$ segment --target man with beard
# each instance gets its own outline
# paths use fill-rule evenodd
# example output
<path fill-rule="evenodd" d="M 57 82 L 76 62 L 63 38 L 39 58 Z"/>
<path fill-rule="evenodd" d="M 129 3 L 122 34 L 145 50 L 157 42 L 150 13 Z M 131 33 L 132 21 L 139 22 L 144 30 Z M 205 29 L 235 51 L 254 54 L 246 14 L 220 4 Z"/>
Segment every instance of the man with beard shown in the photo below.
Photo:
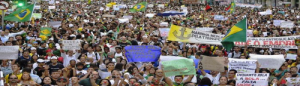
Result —
<path fill-rule="evenodd" d="M 10 80 L 6 82 L 9 82 L 4 85 L 6 86 L 20 86 L 22 84 L 18 83 L 19 81 L 17 75 L 11 74 L 8 75 L 9 79 L 7 80 Z"/>

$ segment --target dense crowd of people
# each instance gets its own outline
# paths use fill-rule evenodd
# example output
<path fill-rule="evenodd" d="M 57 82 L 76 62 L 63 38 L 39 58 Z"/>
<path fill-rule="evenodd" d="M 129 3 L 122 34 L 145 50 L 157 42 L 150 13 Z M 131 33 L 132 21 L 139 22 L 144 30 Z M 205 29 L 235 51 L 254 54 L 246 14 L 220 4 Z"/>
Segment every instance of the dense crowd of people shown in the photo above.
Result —
<path fill-rule="evenodd" d="M 196 43 L 186 43 L 166 40 L 166 37 L 161 37 L 159 29 L 168 27 L 172 24 L 190 28 L 203 27 L 214 27 L 212 33 L 219 34 L 226 34 L 228 30 L 246 15 L 247 15 L 248 30 L 253 30 L 253 37 L 269 37 L 292 36 L 299 35 L 300 30 L 298 26 L 299 22 L 299 11 L 295 8 L 270 8 L 266 7 L 258 8 L 254 8 L 236 7 L 234 13 L 229 13 L 225 10 L 226 6 L 212 6 L 212 11 L 205 11 L 205 4 L 184 5 L 188 8 L 188 15 L 180 16 L 165 17 L 161 16 L 148 17 L 144 16 L 149 13 L 154 14 L 172 10 L 181 11 L 181 4 L 177 3 L 166 3 L 164 8 L 157 7 L 156 3 L 152 8 L 147 8 L 146 11 L 130 13 L 129 8 L 122 8 L 117 11 L 112 8 L 108 9 L 100 9 L 105 8 L 105 4 L 94 2 L 89 3 L 83 2 L 62 1 L 55 5 L 56 9 L 48 10 L 49 2 L 36 3 L 41 6 L 41 9 L 35 9 L 34 13 L 42 13 L 42 18 L 24 22 L 5 21 L 5 27 L 1 30 L 0 41 L 0 46 L 20 46 L 18 59 L 13 60 L 9 59 L 5 59 L 1 61 L 1 70 L 4 76 L 5 86 L 50 86 L 54 85 L 63 86 L 206 86 L 226 86 L 228 85 L 235 86 L 236 80 L 235 76 L 237 70 L 230 70 L 226 67 L 224 72 L 206 70 L 196 67 L 197 71 L 196 75 L 179 75 L 171 77 L 164 76 L 163 69 L 158 67 L 160 62 L 133 62 L 129 63 L 126 58 L 124 47 L 134 45 L 152 45 L 161 47 L 161 56 L 177 56 L 192 59 L 202 59 L 204 54 L 206 56 L 229 58 L 244 59 L 252 58 L 248 54 L 276 55 L 281 54 L 285 55 L 288 53 L 297 53 L 295 49 L 280 49 L 245 47 L 241 47 L 235 46 L 229 53 L 220 45 L 215 45 Z M 288 60 L 278 69 L 273 69 L 261 68 L 258 63 L 256 73 L 270 73 L 269 82 L 271 86 L 276 86 L 287 85 L 285 79 L 289 77 L 298 77 L 300 64 L 299 57 L 295 60 Z M 63 50 L 62 40 L 81 40 L 81 50 Z M 285 20 L 293 21 L 295 26 L 291 29 L 273 25 L 273 20 Z M 52 35 L 41 39 L 39 35 L 41 27 L 52 27 Z M 133 17 L 126 23 L 119 23 L 118 19 L 128 15 Z M 212 19 L 213 15 L 223 15 L 229 19 L 222 21 Z M 261 15 L 257 13 L 267 9 L 272 9 L 272 15 Z M 61 21 L 60 27 L 56 27 L 49 25 L 53 21 Z M 168 26 L 161 26 L 160 22 L 167 22 Z M 104 17 L 101 15 L 114 15 L 114 17 Z M 285 13 L 277 13 L 282 10 Z M 128 2 L 128 5 L 135 5 Z M 267 32 L 267 35 L 262 33 Z"/>

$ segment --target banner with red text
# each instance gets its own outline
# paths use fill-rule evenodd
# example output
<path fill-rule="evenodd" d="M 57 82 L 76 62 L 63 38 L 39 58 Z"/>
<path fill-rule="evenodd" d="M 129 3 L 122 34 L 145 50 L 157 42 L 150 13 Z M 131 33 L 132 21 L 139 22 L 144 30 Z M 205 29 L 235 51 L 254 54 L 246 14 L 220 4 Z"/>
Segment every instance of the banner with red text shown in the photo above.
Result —
<path fill-rule="evenodd" d="M 283 37 L 249 37 L 247 38 L 247 42 L 246 42 L 249 46 L 250 47 L 268 48 L 284 48 L 293 49 L 297 49 L 297 45 L 296 47 L 295 44 L 294 40 L 296 39 L 300 39 L 300 36 L 287 36 Z M 244 46 L 245 44 L 246 43 L 239 42 L 235 42 L 235 45 L 238 46 Z"/>
<path fill-rule="evenodd" d="M 237 73 L 236 76 L 237 80 L 236 81 L 236 86 L 268 86 L 268 81 L 269 73 Z"/>

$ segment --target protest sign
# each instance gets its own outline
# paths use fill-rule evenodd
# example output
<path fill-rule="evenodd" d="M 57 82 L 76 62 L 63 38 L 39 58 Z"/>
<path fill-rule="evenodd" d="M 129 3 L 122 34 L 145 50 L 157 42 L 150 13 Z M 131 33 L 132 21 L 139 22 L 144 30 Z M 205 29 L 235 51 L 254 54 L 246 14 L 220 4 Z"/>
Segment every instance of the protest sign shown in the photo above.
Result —
<path fill-rule="evenodd" d="M 129 63 L 130 62 L 156 62 L 158 60 L 161 53 L 160 50 L 161 52 L 161 48 L 160 48 L 156 46 L 148 45 L 150 46 L 126 46 L 125 49 L 125 55 Z"/>
<path fill-rule="evenodd" d="M 182 59 L 186 59 L 188 58 L 176 56 L 160 56 L 160 61 L 168 61 Z"/>
<path fill-rule="evenodd" d="M 224 62 L 225 64 L 225 58 L 213 57 L 204 56 L 202 60 L 201 61 L 203 69 L 207 70 L 211 70 L 215 71 L 224 72 L 225 71 L 224 66 L 225 68 Z"/>
<path fill-rule="evenodd" d="M 169 25 L 168 22 L 162 22 L 158 25 L 163 26 L 168 26 Z"/>
<path fill-rule="evenodd" d="M 118 5 L 113 5 L 113 9 L 116 11 L 119 11 L 120 9 Z"/>
<path fill-rule="evenodd" d="M 247 37 L 247 42 L 245 43 L 247 43 L 249 47 L 253 47 L 266 48 L 276 48 L 280 49 L 284 48 L 293 49 L 298 49 L 296 45 L 295 47 L 295 43 L 294 41 L 295 39 L 299 39 L 300 37 L 300 36 L 286 36 L 284 37 Z M 235 45 L 238 46 L 243 46 L 246 44 L 243 42 L 235 42 Z"/>
<path fill-rule="evenodd" d="M 170 77 L 168 76 L 183 75 L 194 75 L 196 72 L 193 61 L 192 59 L 178 59 L 180 60 L 165 61 L 161 62 L 163 66 L 163 70 L 165 74 L 165 76 Z"/>
<path fill-rule="evenodd" d="M 55 2 L 55 0 L 49 0 L 49 4 L 54 4 Z"/>
<path fill-rule="evenodd" d="M 55 6 L 49 6 L 48 9 L 55 9 Z"/>
<path fill-rule="evenodd" d="M 286 78 L 287 84 L 287 86 L 299 86 L 300 84 L 300 78 L 292 77 L 294 78 Z"/>
<path fill-rule="evenodd" d="M 253 37 L 253 30 L 247 30 L 247 37 Z"/>
<path fill-rule="evenodd" d="M 163 8 L 164 8 L 164 4 L 158 4 L 158 6 L 156 7 Z"/>
<path fill-rule="evenodd" d="M 0 46 L 0 59 L 17 59 L 18 57 L 19 46 Z"/>
<path fill-rule="evenodd" d="M 261 8 L 263 6 L 260 4 L 253 4 L 255 5 L 250 4 L 246 4 L 236 3 L 236 6 L 239 7 L 244 7 L 257 8 Z"/>
<path fill-rule="evenodd" d="M 129 19 L 118 19 L 119 21 L 119 23 L 129 23 Z"/>
<path fill-rule="evenodd" d="M 212 32 L 214 29 L 215 28 L 209 27 L 197 27 L 196 30 L 208 32 Z"/>
<path fill-rule="evenodd" d="M 148 7 L 151 8 L 155 5 L 152 4 L 148 4 Z"/>
<path fill-rule="evenodd" d="M 286 59 L 296 60 L 297 56 L 296 54 L 287 54 Z"/>
<path fill-rule="evenodd" d="M 279 69 L 281 66 L 285 61 L 284 56 L 282 55 L 260 55 L 250 54 L 250 59 L 255 60 L 259 61 L 257 62 L 262 66 L 259 68 L 268 68 Z"/>
<path fill-rule="evenodd" d="M 294 22 L 292 21 L 283 21 L 285 22 L 281 22 L 280 27 L 283 28 L 293 28 L 294 26 Z"/>
<path fill-rule="evenodd" d="M 32 16 L 33 18 L 38 19 L 42 18 L 42 14 L 40 13 L 33 13 Z"/>
<path fill-rule="evenodd" d="M 261 15 L 271 15 L 272 14 L 272 10 L 268 9 L 266 11 L 260 12 L 258 13 Z"/>
<path fill-rule="evenodd" d="M 174 25 L 172 25 L 169 33 L 168 38 L 167 40 L 176 41 L 184 42 L 195 43 L 212 44 L 216 44 L 221 45 L 222 37 L 223 39 L 224 35 L 216 34 L 211 33 L 198 30 L 194 30 L 189 28 L 182 27 Z M 180 35 L 179 33 L 183 33 L 180 31 L 185 31 L 183 32 L 185 33 Z M 185 29 L 186 30 L 181 30 L 181 29 Z"/>
<path fill-rule="evenodd" d="M 51 21 L 50 20 L 49 25 L 55 28 L 59 28 L 57 27 L 61 26 L 61 21 Z"/>
<path fill-rule="evenodd" d="M 236 86 L 268 86 L 268 83 L 269 73 L 237 73 L 236 76 L 237 80 L 236 81 Z"/>
<path fill-rule="evenodd" d="M 62 41 L 63 47 L 63 49 L 66 50 L 80 50 L 81 46 L 80 44 L 80 40 L 64 40 Z"/>
<path fill-rule="evenodd" d="M 119 8 L 127 8 L 127 5 L 125 4 L 121 4 L 120 3 Z"/>
<path fill-rule="evenodd" d="M 214 15 L 214 20 L 222 20 L 223 21 L 228 19 L 229 18 L 222 16 L 224 15 Z"/>
<path fill-rule="evenodd" d="M 126 15 L 128 16 L 123 16 L 123 18 L 128 19 L 132 19 L 133 17 L 134 16 L 130 16 Z"/>
<path fill-rule="evenodd" d="M 234 69 L 237 70 L 237 73 L 255 73 L 256 65 L 257 60 L 242 59 L 229 59 L 228 68 L 228 70 Z"/>
<path fill-rule="evenodd" d="M 282 21 L 283 22 L 285 21 L 283 20 L 273 20 L 273 25 L 276 26 L 280 26 Z"/>
<path fill-rule="evenodd" d="M 40 9 L 42 7 L 40 5 L 36 5 L 35 4 L 34 9 Z"/>
<path fill-rule="evenodd" d="M 155 14 L 148 13 L 150 14 L 146 14 L 145 16 L 151 18 L 155 16 Z"/>
<path fill-rule="evenodd" d="M 159 28 L 161 38 L 162 37 L 167 37 L 170 30 L 170 28 Z"/>
<path fill-rule="evenodd" d="M 115 15 L 105 14 L 101 16 L 104 17 L 108 17 L 115 18 L 116 16 Z"/>

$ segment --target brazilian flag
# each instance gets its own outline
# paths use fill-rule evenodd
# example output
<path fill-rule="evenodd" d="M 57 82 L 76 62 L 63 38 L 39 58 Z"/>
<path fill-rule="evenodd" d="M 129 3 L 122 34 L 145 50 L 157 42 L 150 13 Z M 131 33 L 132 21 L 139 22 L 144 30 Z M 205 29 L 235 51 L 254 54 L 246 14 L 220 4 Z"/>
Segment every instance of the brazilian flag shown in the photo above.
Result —
<path fill-rule="evenodd" d="M 23 22 L 30 21 L 33 11 L 34 7 L 34 4 L 30 5 L 29 5 L 25 7 L 17 9 L 17 10 L 7 16 L 4 17 L 4 20 L 10 21 L 14 21 Z"/>
<path fill-rule="evenodd" d="M 52 28 L 48 27 L 42 27 L 40 33 L 40 35 L 51 36 L 51 32 Z"/>
<path fill-rule="evenodd" d="M 145 11 L 146 10 L 147 2 L 143 2 L 136 4 L 131 10 L 130 8 L 130 12 L 136 12 Z"/>
<path fill-rule="evenodd" d="M 247 24 L 247 18 L 245 18 L 239 22 L 232 27 L 232 28 L 228 30 L 226 35 L 224 36 L 226 37 L 223 37 L 221 42 L 224 47 L 227 51 L 230 51 L 234 46 L 234 42 L 246 42 L 247 38 L 246 40 L 247 36 L 246 38 Z"/>

